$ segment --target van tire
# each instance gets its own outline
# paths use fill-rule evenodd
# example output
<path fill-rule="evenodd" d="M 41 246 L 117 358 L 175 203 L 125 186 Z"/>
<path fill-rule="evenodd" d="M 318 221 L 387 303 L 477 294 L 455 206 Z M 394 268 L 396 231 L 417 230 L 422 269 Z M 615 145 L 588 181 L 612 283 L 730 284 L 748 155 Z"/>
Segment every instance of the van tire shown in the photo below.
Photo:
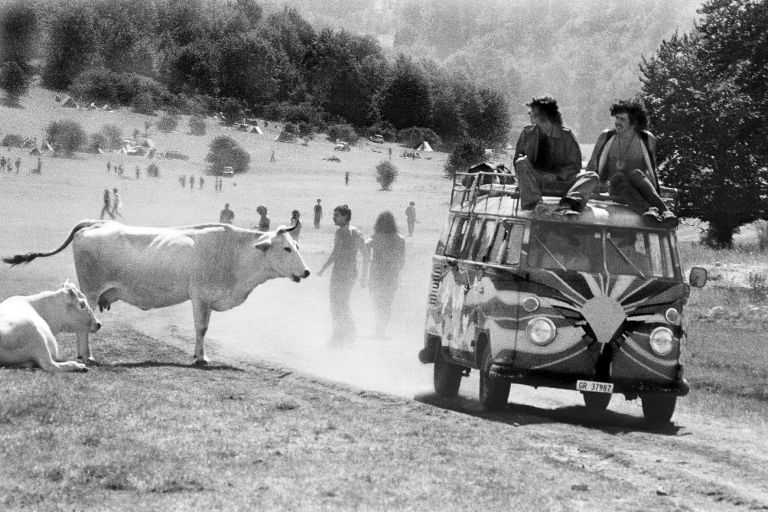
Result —
<path fill-rule="evenodd" d="M 641 396 L 643 414 L 646 422 L 652 425 L 664 425 L 670 422 L 676 406 L 677 395 L 665 393 L 650 393 Z"/>
<path fill-rule="evenodd" d="M 433 382 L 435 391 L 438 396 L 449 398 L 453 398 L 457 396 L 460 387 L 462 375 L 462 367 L 448 362 L 442 352 L 442 347 L 438 344 L 435 350 L 435 357 L 433 373 Z"/>
<path fill-rule="evenodd" d="M 582 392 L 584 402 L 587 409 L 592 412 L 600 412 L 606 410 L 612 397 L 612 394 L 606 393 Z"/>
<path fill-rule="evenodd" d="M 479 392 L 479 401 L 482 407 L 488 411 L 493 411 L 503 409 L 507 405 L 510 389 L 510 382 L 505 380 L 491 378 L 489 372 L 492 360 L 490 346 L 485 346 L 481 360 Z"/>

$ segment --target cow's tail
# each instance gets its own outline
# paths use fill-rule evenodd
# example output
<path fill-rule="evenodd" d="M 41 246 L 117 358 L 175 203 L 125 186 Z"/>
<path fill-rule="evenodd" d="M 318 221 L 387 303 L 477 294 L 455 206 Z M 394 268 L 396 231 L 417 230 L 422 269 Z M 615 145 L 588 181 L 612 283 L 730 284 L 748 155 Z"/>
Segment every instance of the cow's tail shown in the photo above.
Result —
<path fill-rule="evenodd" d="M 60 247 L 50 252 L 33 252 L 21 255 L 17 255 L 10 257 L 6 257 L 2 258 L 2 261 L 13 266 L 23 263 L 28 263 L 39 257 L 46 257 L 54 255 L 65 249 L 72 241 L 76 233 L 82 229 L 90 227 L 96 224 L 103 223 L 103 221 L 97 220 L 83 220 L 74 226 L 67 238 Z"/>

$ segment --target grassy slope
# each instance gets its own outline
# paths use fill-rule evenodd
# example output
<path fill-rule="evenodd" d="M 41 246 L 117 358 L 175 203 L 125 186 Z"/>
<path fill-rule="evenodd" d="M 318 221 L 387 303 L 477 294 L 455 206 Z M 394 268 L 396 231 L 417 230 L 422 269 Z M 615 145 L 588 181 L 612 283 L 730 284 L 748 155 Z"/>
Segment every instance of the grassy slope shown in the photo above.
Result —
<path fill-rule="evenodd" d="M 588 502 L 591 508 L 648 509 L 658 505 L 658 497 L 578 466 L 563 463 L 559 455 L 572 448 L 535 429 L 516 437 L 516 425 L 583 421 L 580 411 L 552 414 L 534 407 L 534 415 L 511 411 L 487 421 L 416 402 L 354 391 L 262 364 L 218 363 L 208 371 L 189 368 L 190 355 L 147 338 L 115 320 L 99 338 L 99 358 L 107 363 L 84 375 L 48 375 L 38 371 L 2 370 L 0 380 L 4 392 L 0 407 L 0 508 L 56 509 L 62 508 L 231 508 L 248 509 L 341 507 L 369 509 L 518 507 L 539 510 Z M 4 219 L 0 245 L 3 255 L 54 247 L 77 219 L 99 215 L 103 187 L 121 187 L 128 222 L 153 225 L 186 224 L 215 220 L 225 200 L 233 204 L 240 226 L 255 223 L 257 203 L 268 204 L 274 224 L 287 221 L 290 210 L 298 206 L 304 213 L 303 254 L 314 266 L 326 256 L 333 231 L 327 224 L 317 233 L 307 225 L 315 196 L 323 197 L 326 208 L 347 201 L 355 210 L 355 222 L 368 234 L 378 211 L 389 207 L 399 214 L 411 198 L 416 198 L 420 219 L 417 238 L 408 241 L 410 279 L 404 293 L 423 301 L 431 249 L 441 227 L 445 208 L 445 183 L 439 176 L 441 154 L 430 160 L 395 160 L 402 173 L 392 193 L 377 192 L 372 170 L 387 147 L 367 144 L 341 155 L 340 165 L 322 160 L 333 154 L 330 143 L 318 139 L 306 147 L 272 143 L 276 128 L 271 126 L 262 138 L 209 125 L 209 135 L 197 139 L 180 133 L 152 135 L 160 149 L 178 149 L 193 156 L 189 163 L 161 161 L 161 179 L 121 180 L 105 173 L 106 160 L 116 161 L 116 155 L 79 155 L 74 159 L 44 159 L 43 177 L 29 175 L 33 160 L 21 150 L 2 153 L 24 158 L 21 176 L 0 175 L 0 219 Z M 689 376 L 705 375 L 715 394 L 695 393 L 681 403 L 684 411 L 714 410 L 725 417 L 734 411 L 764 411 L 763 402 L 735 399 L 747 387 L 765 386 L 764 364 L 756 333 L 734 337 L 727 325 L 694 326 L 689 357 Z M 109 113 L 59 109 L 50 92 L 34 88 L 21 110 L 0 106 L 0 137 L 8 132 L 40 137 L 47 121 L 71 116 L 84 124 L 90 134 L 106 123 L 117 123 L 127 133 L 143 126 L 145 117 L 121 111 Z M 251 154 L 256 172 L 226 183 L 224 192 L 179 190 L 177 175 L 202 172 L 208 142 L 221 132 L 239 139 Z M 53 286 L 65 277 L 75 277 L 70 254 L 66 252 L 44 263 L 0 272 L 0 298 Z M 147 168 L 148 159 L 124 159 L 130 176 L 135 164 Z M 72 352 L 72 337 L 62 336 L 65 352 Z M 268 166 L 271 149 L 277 150 L 278 165 Z M 620 417 L 618 423 L 636 429 L 635 420 Z M 343 186 L 343 172 L 352 172 L 351 187 Z M 579 493 L 582 485 L 594 491 L 587 499 Z M 419 320 L 423 311 L 400 311 Z M 457 406 L 426 398 L 439 406 Z"/>

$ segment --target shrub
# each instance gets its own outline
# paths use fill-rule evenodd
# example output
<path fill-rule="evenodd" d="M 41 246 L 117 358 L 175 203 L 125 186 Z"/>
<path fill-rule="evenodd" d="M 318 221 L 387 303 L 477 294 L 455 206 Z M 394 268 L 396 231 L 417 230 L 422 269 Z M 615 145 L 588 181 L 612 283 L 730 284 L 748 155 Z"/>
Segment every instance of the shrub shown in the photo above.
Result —
<path fill-rule="evenodd" d="M 298 131 L 300 136 L 306 138 L 310 139 L 314 137 L 314 130 L 312 125 L 306 122 L 301 121 L 298 125 Z"/>
<path fill-rule="evenodd" d="M 239 121 L 243 116 L 244 111 L 241 102 L 233 98 L 227 98 L 222 105 L 221 111 L 224 116 L 224 120 L 226 124 L 231 125 Z"/>
<path fill-rule="evenodd" d="M 110 125 L 105 125 L 101 128 L 100 132 L 106 139 L 107 144 L 101 148 L 105 149 L 112 150 L 120 148 L 122 145 L 123 134 L 121 129 L 117 125 L 108 124 Z"/>
<path fill-rule="evenodd" d="M 359 136 L 353 127 L 348 124 L 336 124 L 328 127 L 328 140 L 332 141 L 341 140 L 353 144 L 357 142 L 359 138 Z"/>
<path fill-rule="evenodd" d="M 297 135 L 299 134 L 299 130 L 298 126 L 292 123 L 286 123 L 283 128 L 283 131 L 287 133 Z"/>
<path fill-rule="evenodd" d="M 151 163 L 147 168 L 147 176 L 150 177 L 159 177 L 159 167 L 156 163 Z"/>
<path fill-rule="evenodd" d="M 485 157 L 485 144 L 475 140 L 467 140 L 457 144 L 449 156 L 444 167 L 444 174 L 447 179 L 452 179 L 456 172 L 464 172 L 470 167 L 483 161 Z"/>
<path fill-rule="evenodd" d="M 381 185 L 382 189 L 388 191 L 398 176 L 398 171 L 395 165 L 388 160 L 380 162 L 376 167 L 376 180 Z"/>
<path fill-rule="evenodd" d="M 58 149 L 61 149 L 66 155 L 70 155 L 84 146 L 87 140 L 87 134 L 80 124 L 74 121 L 68 120 L 52 121 L 46 129 L 46 137 L 51 144 Z"/>
<path fill-rule="evenodd" d="M 760 219 L 754 222 L 754 226 L 757 236 L 758 243 L 758 247 L 759 251 L 764 252 L 768 247 L 768 221 L 766 220 Z"/>
<path fill-rule="evenodd" d="M 190 134 L 198 136 L 202 136 L 206 134 L 206 125 L 205 121 L 202 117 L 196 116 L 192 116 L 189 120 L 189 124 Z"/>
<path fill-rule="evenodd" d="M 380 122 L 376 123 L 368 128 L 367 133 L 368 136 L 378 135 L 382 135 L 385 141 L 389 142 L 393 142 L 396 140 L 397 134 L 396 130 L 391 122 L 385 121 Z"/>
<path fill-rule="evenodd" d="M 211 142 L 208 155 L 206 157 L 206 161 L 210 163 L 209 172 L 215 175 L 220 175 L 226 166 L 231 166 L 235 173 L 242 173 L 247 172 L 250 160 L 250 155 L 244 150 L 239 145 L 235 140 L 230 137 L 221 135 L 217 137 Z"/>
<path fill-rule="evenodd" d="M 155 101 L 153 96 L 151 93 L 145 92 L 134 97 L 132 103 L 132 107 L 135 112 L 140 114 L 151 115 L 155 115 Z"/>
<path fill-rule="evenodd" d="M 24 142 L 25 138 L 20 135 L 16 134 L 7 134 L 3 139 L 0 145 L 6 147 L 23 147 Z"/>
<path fill-rule="evenodd" d="M 442 149 L 442 142 L 440 138 L 433 130 L 429 128 L 412 127 L 401 130 L 397 133 L 397 142 L 398 142 L 407 147 L 414 149 L 418 147 L 422 142 L 427 141 L 433 149 L 438 150 Z"/>
<path fill-rule="evenodd" d="M 178 117 L 173 115 L 165 114 L 161 118 L 157 123 L 157 129 L 165 133 L 168 133 L 173 131 L 177 128 L 178 124 Z"/>
<path fill-rule="evenodd" d="M 88 146 L 88 150 L 97 154 L 99 149 L 103 150 L 107 150 L 109 147 L 109 141 L 107 137 L 103 133 L 99 132 L 90 135 L 90 141 Z"/>
<path fill-rule="evenodd" d="M 73 81 L 69 88 L 70 93 L 74 96 L 88 98 L 93 101 L 115 103 L 125 105 L 134 105 L 137 97 L 143 95 L 151 95 L 153 108 L 156 101 L 165 98 L 170 100 L 171 96 L 164 85 L 148 77 L 134 73 L 119 73 L 103 68 L 91 68 L 79 74 Z"/>

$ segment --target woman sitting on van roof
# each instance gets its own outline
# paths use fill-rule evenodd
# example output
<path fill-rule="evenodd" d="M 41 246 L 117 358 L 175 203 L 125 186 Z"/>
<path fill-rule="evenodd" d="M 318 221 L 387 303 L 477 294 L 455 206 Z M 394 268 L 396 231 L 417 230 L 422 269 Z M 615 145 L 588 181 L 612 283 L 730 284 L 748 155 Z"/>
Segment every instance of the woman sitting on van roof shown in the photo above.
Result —
<path fill-rule="evenodd" d="M 643 104 L 638 101 L 621 101 L 611 106 L 610 113 L 614 120 L 615 129 L 602 132 L 598 138 L 586 170 L 598 173 L 601 184 L 608 183 L 610 194 L 637 212 L 668 227 L 677 227 L 678 219 L 669 209 L 660 196 L 656 168 L 656 138 L 647 130 L 648 122 L 648 114 Z"/>

